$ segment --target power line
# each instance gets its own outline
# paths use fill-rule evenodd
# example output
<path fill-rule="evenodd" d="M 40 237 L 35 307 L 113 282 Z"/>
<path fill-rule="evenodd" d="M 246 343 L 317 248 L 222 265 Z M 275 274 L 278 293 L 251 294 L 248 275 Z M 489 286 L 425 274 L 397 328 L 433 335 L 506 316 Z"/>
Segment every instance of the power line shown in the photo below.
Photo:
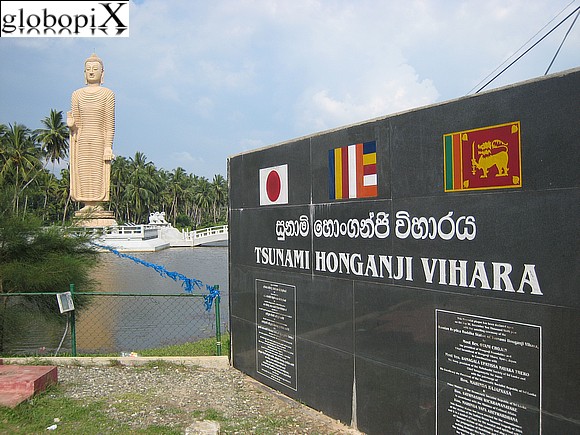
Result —
<path fill-rule="evenodd" d="M 562 20 L 547 33 L 529 48 L 506 67 L 496 75 L 484 85 L 474 93 L 478 93 L 482 90 L 494 80 L 514 64 L 532 49 L 537 45 L 550 34 L 575 13 L 580 9 L 578 6 L 576 9 Z"/>
<path fill-rule="evenodd" d="M 491 72 L 479 82 L 468 91 L 467 96 L 482 83 L 490 77 L 511 59 L 527 45 L 533 40 L 563 13 L 567 9 L 577 0 L 573 0 L 568 4 L 561 10 L 547 23 L 531 37 L 519 48 L 510 56 Z M 567 17 L 562 21 L 564 21 L 569 17 Z M 560 25 L 561 23 L 557 24 Z"/>
<path fill-rule="evenodd" d="M 558 54 L 566 39 L 576 22 L 580 13 L 580 11 L 579 11 L 573 21 L 570 27 L 566 33 L 551 62 L 546 71 L 544 75 L 548 74 L 549 71 Z"/>
<path fill-rule="evenodd" d="M 521 50 L 535 38 L 546 28 L 571 5 L 577 0 L 573 0 L 567 5 L 559 12 L 547 23 L 530 38 L 517 50 L 503 62 L 490 73 L 474 86 L 468 93 L 470 93 L 493 74 L 497 71 L 511 59 Z"/>

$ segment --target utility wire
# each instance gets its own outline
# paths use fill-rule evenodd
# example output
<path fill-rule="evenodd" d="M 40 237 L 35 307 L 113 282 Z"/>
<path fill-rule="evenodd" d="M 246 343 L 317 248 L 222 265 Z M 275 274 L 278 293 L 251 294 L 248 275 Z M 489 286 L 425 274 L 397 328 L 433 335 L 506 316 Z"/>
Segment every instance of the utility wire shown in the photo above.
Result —
<path fill-rule="evenodd" d="M 561 10 L 547 23 L 530 38 L 519 48 L 490 73 L 475 85 L 468 91 L 466 95 L 470 94 L 479 86 L 486 80 L 490 77 L 511 59 L 542 32 L 545 29 L 563 13 L 567 9 L 577 0 L 573 0 Z"/>
<path fill-rule="evenodd" d="M 506 67 L 496 75 L 484 85 L 474 93 L 478 93 L 482 90 L 494 80 L 514 64 L 532 49 L 537 45 L 550 34 L 575 13 L 580 9 L 578 6 L 576 9 L 562 20 L 547 33 L 529 48 Z"/>
<path fill-rule="evenodd" d="M 59 345 L 54 354 L 54 357 L 56 357 L 60 349 L 67 334 L 70 321 L 70 314 L 71 313 L 67 312 L 67 321 L 65 329 Z"/>
<path fill-rule="evenodd" d="M 476 88 L 493 74 L 497 71 L 511 59 L 521 50 L 546 28 L 571 5 L 577 0 L 573 0 L 567 5 L 559 12 L 547 23 L 530 38 L 517 50 L 503 62 L 490 73 L 474 86 L 467 94 L 469 94 Z"/>
<path fill-rule="evenodd" d="M 580 11 L 579 11 L 573 21 L 570 27 L 566 33 L 551 62 L 546 71 L 544 75 L 547 75 L 559 52 L 569 34 L 576 22 L 580 13 Z"/>

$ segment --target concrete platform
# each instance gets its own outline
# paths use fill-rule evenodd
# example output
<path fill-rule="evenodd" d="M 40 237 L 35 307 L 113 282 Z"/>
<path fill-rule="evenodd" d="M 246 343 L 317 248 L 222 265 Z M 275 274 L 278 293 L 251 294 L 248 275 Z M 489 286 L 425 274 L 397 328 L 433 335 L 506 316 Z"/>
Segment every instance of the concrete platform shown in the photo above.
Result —
<path fill-rule="evenodd" d="M 158 238 L 144 240 L 138 239 L 122 239 L 100 238 L 97 243 L 114 249 L 120 252 L 154 252 L 170 248 L 171 247 L 170 243 Z"/>
<path fill-rule="evenodd" d="M 161 361 L 185 366 L 218 369 L 229 369 L 230 367 L 228 356 L 207 356 L 187 357 L 183 356 L 165 357 L 148 357 L 138 356 L 132 357 L 46 357 L 42 358 L 42 363 L 58 366 L 76 365 L 87 366 L 111 366 L 111 364 L 116 363 L 127 366 L 140 366 L 149 364 L 156 361 Z M 38 358 L 34 357 L 22 357 L 18 358 L 5 358 L 5 364 L 14 365 L 19 365 L 32 364 Z"/>
<path fill-rule="evenodd" d="M 57 366 L 36 366 L 6 365 L 0 364 L 0 406 L 13 408 L 37 393 L 45 390 L 48 386 L 57 384 L 58 380 Z"/>

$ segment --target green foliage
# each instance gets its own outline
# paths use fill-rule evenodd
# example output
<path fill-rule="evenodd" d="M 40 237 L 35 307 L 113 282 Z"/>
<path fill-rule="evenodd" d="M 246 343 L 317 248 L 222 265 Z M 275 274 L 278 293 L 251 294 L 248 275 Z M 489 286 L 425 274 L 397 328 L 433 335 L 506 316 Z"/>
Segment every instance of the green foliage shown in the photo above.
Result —
<path fill-rule="evenodd" d="M 207 420 L 221 422 L 227 422 L 227 418 L 223 414 L 223 413 L 213 408 L 209 408 L 204 410 L 197 410 L 192 412 L 192 416 L 197 420 Z"/>
<path fill-rule="evenodd" d="M 54 163 L 59 161 L 68 155 L 68 141 L 69 131 L 67 126 L 63 120 L 63 113 L 52 109 L 49 116 L 42 120 L 44 128 L 36 131 L 38 141 L 40 142 L 47 159 Z"/>
<path fill-rule="evenodd" d="M 30 216 L 23 218 L 5 215 L 4 219 L 0 221 L 0 293 L 19 292 L 59 292 L 68 291 L 70 283 L 74 283 L 78 288 L 86 289 L 90 287 L 91 281 L 89 275 L 90 269 L 96 265 L 98 260 L 98 251 L 90 245 L 86 237 L 67 234 L 60 227 L 43 228 L 39 219 Z"/>
<path fill-rule="evenodd" d="M 201 225 L 212 226 L 227 219 L 228 189 L 227 182 L 223 176 L 218 174 L 211 180 L 193 174 L 189 174 L 181 167 L 168 171 L 157 167 L 140 151 L 132 157 L 117 156 L 111 163 L 111 188 L 109 206 L 120 223 L 147 223 L 149 214 L 158 211 L 164 211 L 168 221 L 178 228 L 195 228 Z M 65 223 L 81 204 L 71 202 L 69 191 L 69 171 L 63 168 L 59 178 L 45 168 L 50 164 L 54 165 L 68 156 L 68 128 L 63 120 L 63 113 L 52 109 L 48 117 L 42 120 L 43 128 L 33 131 L 18 123 L 11 125 L 0 124 L 0 189 L 7 189 L 11 191 L 10 202 L 12 211 L 21 216 L 30 214 L 42 217 L 44 224 Z"/>
<path fill-rule="evenodd" d="M 68 234 L 59 227 L 43 228 L 40 219 L 30 215 L 18 216 L 1 199 L 7 196 L 0 193 L 0 207 L 3 217 L 0 221 L 0 352 L 4 352 L 4 345 L 14 334 L 18 334 L 23 326 L 23 321 L 30 312 L 38 312 L 47 318 L 52 317 L 55 322 L 63 322 L 65 317 L 56 315 L 59 311 L 57 300 L 53 294 L 68 291 L 71 283 L 86 291 L 90 290 L 92 285 L 90 271 L 97 263 L 99 256 L 98 251 L 88 243 L 89 238 Z M 75 300 L 75 308 L 80 309 L 90 300 L 79 295 Z M 54 293 L 37 295 L 11 297 L 1 296 L 12 293 Z"/>
<path fill-rule="evenodd" d="M 215 421 L 220 423 L 220 430 L 224 433 L 241 433 L 264 434 L 262 435 L 283 433 L 290 428 L 296 428 L 296 423 L 294 419 L 290 417 L 273 416 L 266 414 L 254 420 L 249 420 L 237 421 L 229 419 L 221 412 L 213 408 L 208 408 L 203 410 L 197 410 L 192 413 L 192 417 L 198 420 L 206 420 Z"/>
<path fill-rule="evenodd" d="M 192 225 L 192 221 L 190 217 L 187 215 L 182 213 L 177 216 L 174 227 L 178 228 L 182 228 L 191 227 Z"/>
<path fill-rule="evenodd" d="M 161 357 L 170 356 L 216 356 L 216 341 L 215 337 L 194 342 L 149 349 L 135 351 L 141 356 L 157 356 Z M 222 355 L 229 355 L 230 339 L 229 335 L 225 334 L 222 337 Z"/>
<path fill-rule="evenodd" d="M 102 401 L 96 401 L 76 400 L 65 397 L 62 387 L 54 386 L 14 408 L 0 407 L 0 432 L 8 434 L 20 434 L 25 435 L 47 433 L 47 428 L 54 424 L 58 425 L 55 433 L 69 435 L 82 434 L 86 435 L 109 434 L 179 434 L 183 431 L 178 427 L 174 428 L 151 425 L 141 429 L 134 428 L 107 416 L 107 405 Z M 57 417 L 58 422 L 54 423 Z"/>
<path fill-rule="evenodd" d="M 109 367 L 123 367 L 123 365 L 119 360 L 115 359 L 111 359 L 109 362 Z"/>

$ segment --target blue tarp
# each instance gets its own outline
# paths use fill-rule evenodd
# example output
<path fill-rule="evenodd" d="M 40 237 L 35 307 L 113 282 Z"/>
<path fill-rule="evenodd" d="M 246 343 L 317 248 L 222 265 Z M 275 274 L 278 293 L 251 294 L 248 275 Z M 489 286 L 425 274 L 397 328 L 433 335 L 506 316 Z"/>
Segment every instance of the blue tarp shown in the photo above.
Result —
<path fill-rule="evenodd" d="M 182 274 L 177 272 L 167 270 L 164 266 L 155 264 L 127 254 L 122 253 L 109 246 L 97 244 L 95 243 L 94 245 L 109 251 L 121 258 L 127 258 L 146 267 L 152 268 L 163 277 L 168 277 L 177 282 L 178 280 L 182 282 L 182 286 L 187 293 L 193 293 L 196 287 L 203 289 L 204 285 L 201 281 L 193 278 L 189 278 Z M 215 298 L 220 296 L 219 290 L 212 286 L 206 284 L 205 288 L 209 293 L 204 297 L 206 310 L 210 311 Z"/>

